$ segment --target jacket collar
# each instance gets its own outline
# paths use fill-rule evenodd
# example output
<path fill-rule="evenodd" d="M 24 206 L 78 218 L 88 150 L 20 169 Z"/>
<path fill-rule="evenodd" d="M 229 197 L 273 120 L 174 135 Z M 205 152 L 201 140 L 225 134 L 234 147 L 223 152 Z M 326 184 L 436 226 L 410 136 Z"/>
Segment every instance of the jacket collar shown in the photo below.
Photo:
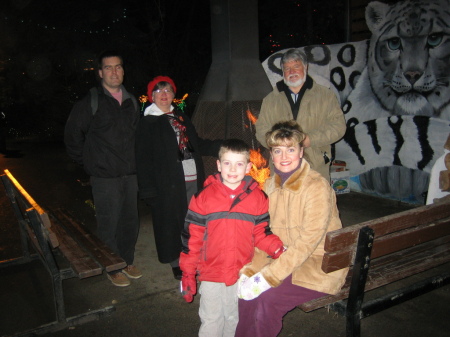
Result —
<path fill-rule="evenodd" d="M 166 114 L 166 112 L 164 112 L 154 103 L 151 104 L 151 105 L 146 108 L 144 112 L 144 116 L 151 115 L 156 116 L 160 116 Z M 170 113 L 172 113 L 174 109 L 174 108 L 171 104 L 170 109 Z"/>
<path fill-rule="evenodd" d="M 291 92 L 289 88 L 284 82 L 284 80 L 282 80 L 276 83 L 277 90 L 281 93 L 286 92 L 290 93 Z M 312 89 L 314 82 L 312 78 L 308 75 L 307 74 L 306 79 L 304 84 L 304 88 L 307 90 L 308 89 Z M 302 88 L 303 90 L 303 87 Z"/>
<path fill-rule="evenodd" d="M 245 175 L 243 179 L 244 183 L 243 187 L 242 185 L 242 191 L 246 191 L 250 190 L 251 191 L 257 188 L 258 184 L 251 176 L 247 175 Z M 209 176 L 206 180 L 204 184 L 205 187 L 210 184 L 212 183 L 217 184 L 223 184 L 223 180 L 220 173 L 216 173 L 214 174 Z"/>
<path fill-rule="evenodd" d="M 259 186 L 258 182 L 255 180 L 250 176 L 246 175 L 243 180 L 244 182 L 241 192 L 239 195 L 237 195 L 233 201 L 231 208 L 232 208 L 247 197 L 253 191 Z M 219 188 L 223 186 L 221 174 L 220 173 L 216 173 L 216 174 L 209 176 L 206 180 L 204 184 L 204 188 L 206 188 L 210 185 L 214 184 L 215 185 L 219 185 Z"/>
<path fill-rule="evenodd" d="M 306 160 L 302 160 L 301 166 L 287 179 L 283 185 L 281 185 L 281 179 L 279 175 L 275 174 L 273 178 L 269 182 L 266 189 L 268 195 L 273 192 L 277 189 L 283 189 L 293 193 L 299 193 L 302 186 L 305 178 L 307 177 L 310 170 L 310 164 Z"/>
<path fill-rule="evenodd" d="M 131 96 L 125 88 L 123 84 L 119 86 L 122 92 L 122 101 L 124 101 L 129 98 L 131 97 Z M 97 87 L 101 90 L 98 90 L 98 92 L 101 92 L 110 97 L 113 98 L 113 97 L 109 91 L 102 85 L 101 84 Z"/>

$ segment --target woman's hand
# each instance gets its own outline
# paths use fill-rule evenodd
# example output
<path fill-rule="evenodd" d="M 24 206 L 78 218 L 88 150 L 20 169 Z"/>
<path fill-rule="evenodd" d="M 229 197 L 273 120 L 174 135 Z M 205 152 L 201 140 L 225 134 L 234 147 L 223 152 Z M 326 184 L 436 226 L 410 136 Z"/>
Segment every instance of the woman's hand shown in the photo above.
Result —
<path fill-rule="evenodd" d="M 237 283 L 237 290 L 238 298 L 243 298 L 241 297 L 240 297 L 242 285 L 250 278 L 244 274 L 242 274 L 238 280 Z"/>
<path fill-rule="evenodd" d="M 245 275 L 241 275 L 241 277 L 238 281 L 238 298 L 246 300 L 252 300 L 256 298 L 264 292 L 271 288 L 271 287 L 260 272 L 249 278 Z"/>

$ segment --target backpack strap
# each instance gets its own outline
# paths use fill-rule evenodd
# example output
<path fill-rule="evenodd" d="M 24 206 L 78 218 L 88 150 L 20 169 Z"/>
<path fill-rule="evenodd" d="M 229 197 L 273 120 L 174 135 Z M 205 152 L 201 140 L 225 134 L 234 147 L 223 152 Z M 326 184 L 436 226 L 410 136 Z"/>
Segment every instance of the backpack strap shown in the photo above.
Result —
<path fill-rule="evenodd" d="M 90 89 L 91 103 L 91 107 L 92 115 L 95 116 L 95 115 L 98 110 L 98 91 L 97 87 L 93 87 Z"/>
<path fill-rule="evenodd" d="M 131 95 L 130 93 L 130 96 L 135 108 L 135 110 L 138 110 L 138 106 L 137 99 L 133 96 L 135 95 Z"/>
<path fill-rule="evenodd" d="M 95 116 L 95 115 L 98 110 L 98 96 L 99 94 L 98 89 L 97 87 L 93 87 L 90 89 L 91 103 L 91 107 L 92 115 Z M 130 97 L 136 110 L 138 110 L 138 104 L 136 98 L 132 95 L 130 95 Z"/>

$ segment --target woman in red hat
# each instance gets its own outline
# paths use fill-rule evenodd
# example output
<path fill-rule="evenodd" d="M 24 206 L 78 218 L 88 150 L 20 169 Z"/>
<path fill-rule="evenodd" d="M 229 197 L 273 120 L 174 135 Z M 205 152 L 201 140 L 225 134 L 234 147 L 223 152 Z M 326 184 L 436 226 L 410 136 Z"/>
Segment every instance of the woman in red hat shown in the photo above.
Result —
<path fill-rule="evenodd" d="M 136 149 L 137 171 L 140 198 L 144 200 L 151 209 L 155 239 L 159 262 L 170 264 L 175 278 L 181 280 L 181 271 L 178 264 L 178 260 L 181 249 L 181 233 L 190 198 L 201 188 L 205 177 L 202 159 L 202 155 L 216 156 L 220 145 L 220 141 L 203 140 L 199 138 L 194 126 L 187 115 L 172 105 L 176 91 L 176 87 L 172 79 L 166 76 L 158 76 L 148 83 L 148 97 L 151 105 L 145 109 L 144 116 L 139 122 L 136 139 Z"/>

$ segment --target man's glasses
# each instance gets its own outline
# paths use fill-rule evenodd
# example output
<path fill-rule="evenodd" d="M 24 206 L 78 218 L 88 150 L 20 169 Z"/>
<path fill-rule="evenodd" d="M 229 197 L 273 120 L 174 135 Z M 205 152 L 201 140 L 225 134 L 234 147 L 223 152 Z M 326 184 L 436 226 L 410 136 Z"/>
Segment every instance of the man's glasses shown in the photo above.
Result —
<path fill-rule="evenodd" d="M 305 66 L 297 64 L 299 65 L 295 65 L 292 67 L 283 67 L 283 69 L 282 69 L 284 73 L 290 72 L 291 70 L 296 71 L 298 71 L 304 68 L 304 67 Z"/>

